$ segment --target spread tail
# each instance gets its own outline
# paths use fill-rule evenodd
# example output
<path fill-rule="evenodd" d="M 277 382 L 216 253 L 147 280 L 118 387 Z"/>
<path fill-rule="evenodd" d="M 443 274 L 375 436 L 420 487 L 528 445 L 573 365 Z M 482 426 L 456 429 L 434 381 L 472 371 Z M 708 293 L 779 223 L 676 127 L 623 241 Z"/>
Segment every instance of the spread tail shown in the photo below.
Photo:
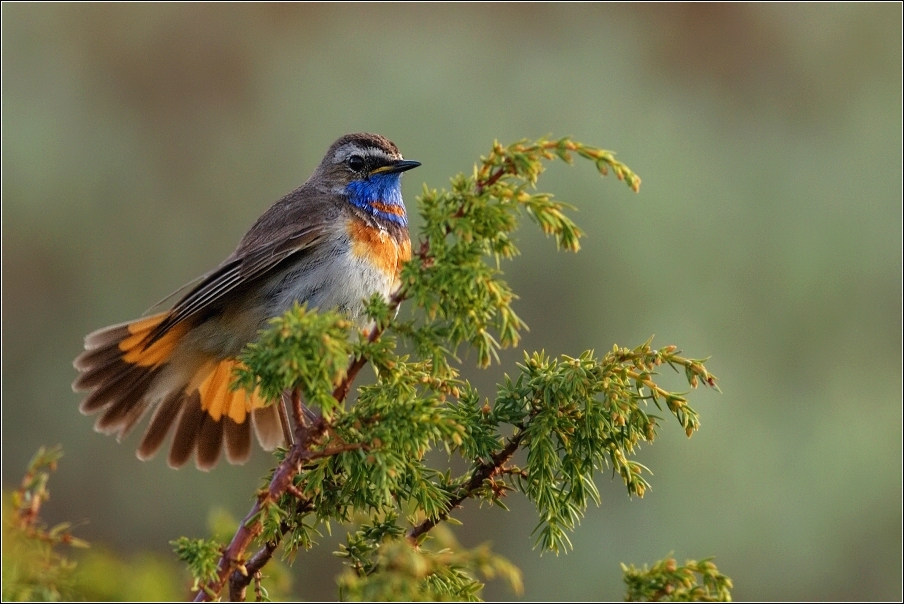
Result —
<path fill-rule="evenodd" d="M 231 359 L 218 359 L 179 347 L 191 327 L 187 322 L 177 323 L 160 334 L 157 328 L 169 314 L 162 313 L 128 323 L 107 327 L 85 337 L 85 350 L 73 363 L 80 374 L 73 384 L 73 390 L 89 392 L 79 408 L 85 415 L 99 413 L 94 429 L 107 434 L 115 434 L 119 440 L 125 437 L 146 414 L 153 409 L 150 423 L 137 451 L 138 458 L 149 459 L 159 450 L 168 433 L 176 426 L 168 460 L 170 467 L 181 467 L 193 456 L 198 469 L 208 470 L 216 464 L 223 448 L 230 463 L 244 463 L 250 455 L 252 423 L 262 446 L 269 450 L 283 442 L 283 433 L 276 404 L 264 408 L 265 401 L 256 393 L 229 389 L 234 369 L 239 362 Z"/>

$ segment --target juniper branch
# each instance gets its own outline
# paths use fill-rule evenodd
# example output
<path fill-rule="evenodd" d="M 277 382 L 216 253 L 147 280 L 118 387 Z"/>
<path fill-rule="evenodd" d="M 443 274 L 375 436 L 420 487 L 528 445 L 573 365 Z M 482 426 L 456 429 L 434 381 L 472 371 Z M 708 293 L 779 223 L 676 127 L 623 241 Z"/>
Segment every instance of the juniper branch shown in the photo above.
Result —
<path fill-rule="evenodd" d="M 279 540 L 269 540 L 250 559 L 248 563 L 244 566 L 244 573 L 239 569 L 234 570 L 229 579 L 229 596 L 231 602 L 246 601 L 246 589 L 251 582 L 264 566 L 268 563 L 279 544 Z"/>
<path fill-rule="evenodd" d="M 280 531 L 271 539 L 267 540 L 264 544 L 249 560 L 244 566 L 233 571 L 229 579 L 229 592 L 231 601 L 246 601 L 246 590 L 251 581 L 255 579 L 266 564 L 271 560 L 283 537 L 291 528 L 287 522 L 283 521 L 280 525 Z M 310 500 L 304 497 L 291 483 L 286 490 L 298 498 L 298 503 L 296 507 L 296 516 L 313 510 Z"/>
<path fill-rule="evenodd" d="M 413 543 L 417 543 L 420 537 L 425 534 L 441 522 L 447 520 L 452 510 L 461 506 L 466 499 L 474 496 L 483 485 L 485 481 L 500 473 L 504 472 L 506 463 L 510 460 L 518 449 L 525 434 L 522 427 L 516 435 L 509 439 L 507 445 L 492 457 L 490 461 L 479 464 L 475 467 L 468 482 L 449 500 L 447 509 L 434 518 L 427 518 L 409 530 L 406 535 L 407 539 Z"/>
<path fill-rule="evenodd" d="M 311 530 L 300 517 L 313 512 L 319 522 L 350 522 L 355 514 L 371 513 L 371 523 L 362 526 L 342 552 L 357 577 L 373 583 L 349 583 L 361 597 L 397 597 L 400 593 L 474 598 L 481 585 L 454 570 L 442 571 L 439 557 L 429 553 L 429 577 L 414 571 L 404 592 L 365 591 L 380 584 L 397 585 L 396 562 L 404 559 L 422 569 L 423 538 L 472 497 L 500 505 L 505 490 L 520 490 L 537 505 L 541 545 L 552 550 L 570 546 L 567 535 L 590 501 L 600 502 L 593 474 L 607 464 L 623 478 L 630 494 L 644 496 L 646 468 L 630 459 L 639 441 L 653 441 L 658 418 L 645 413 L 645 402 L 665 403 L 690 436 L 700 425 L 683 394 L 666 391 L 655 383 L 656 367 L 664 363 L 684 372 L 690 385 L 717 386 L 701 361 L 678 356 L 675 346 L 653 351 L 648 343 L 632 350 L 617 347 L 599 360 L 589 351 L 577 358 L 526 355 L 519 379 L 501 385 L 494 407 L 479 405 L 479 398 L 450 362 L 462 344 L 476 351 L 480 367 L 490 363 L 502 348 L 515 345 L 526 326 L 510 307 L 516 296 L 501 278 L 497 260 L 518 254 L 511 236 L 524 212 L 563 248 L 576 252 L 582 233 L 567 215 L 568 206 L 532 189 L 547 160 L 558 158 L 570 163 L 574 155 L 593 161 L 601 175 L 611 171 L 636 191 L 641 180 L 611 153 L 566 139 L 500 146 L 497 142 L 471 175 L 452 178 L 452 191 L 426 191 L 417 201 L 426 226 L 412 259 L 402 267 L 400 288 L 387 300 L 373 298 L 366 307 L 374 325 L 350 339 L 351 324 L 335 313 L 313 313 L 297 308 L 277 320 L 241 358 L 248 370 L 239 370 L 239 387 L 259 390 L 271 399 L 289 390 L 296 437 L 218 562 L 214 576 L 198 589 L 199 601 L 217 597 L 228 579 L 230 597 L 241 599 L 282 542 L 287 556 L 311 544 Z M 455 480 L 423 464 L 423 455 L 438 444 L 472 462 L 471 470 Z M 361 369 L 369 363 L 377 369 L 377 385 L 360 387 L 355 407 L 343 406 Z M 397 523 L 398 512 L 410 505 L 425 516 L 406 530 Z M 424 315 L 400 323 L 393 319 L 405 299 Z M 524 470 L 507 465 L 520 447 L 528 451 Z M 395 351 L 399 340 L 413 346 L 412 359 Z M 264 543 L 245 563 L 246 552 L 257 538 Z M 515 426 L 514 436 L 502 438 L 501 425 Z M 302 402 L 320 408 L 320 415 L 313 415 Z"/>
<path fill-rule="evenodd" d="M 216 576 L 201 587 L 195 598 L 196 602 L 209 601 L 218 596 L 232 573 L 237 571 L 246 576 L 250 576 L 243 560 L 247 549 L 263 530 L 261 517 L 266 507 L 276 505 L 280 497 L 285 493 L 300 470 L 302 463 L 312 457 L 310 450 L 319 440 L 326 430 L 326 423 L 322 417 L 309 426 L 296 426 L 297 441 L 289 450 L 287 455 L 277 468 L 266 490 L 260 493 L 255 503 L 238 528 L 230 543 L 223 552 L 217 565 Z M 293 392 L 293 400 L 298 396 Z"/>

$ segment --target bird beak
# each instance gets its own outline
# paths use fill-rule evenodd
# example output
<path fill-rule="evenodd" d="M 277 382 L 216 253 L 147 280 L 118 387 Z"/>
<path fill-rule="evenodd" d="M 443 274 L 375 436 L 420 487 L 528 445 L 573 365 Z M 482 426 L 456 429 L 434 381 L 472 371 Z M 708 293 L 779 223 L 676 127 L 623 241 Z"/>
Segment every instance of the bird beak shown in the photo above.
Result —
<path fill-rule="evenodd" d="M 387 174 L 400 173 L 417 167 L 421 165 L 421 163 L 413 160 L 400 160 L 392 164 L 382 166 L 375 169 L 370 172 L 371 175 L 380 174 Z"/>

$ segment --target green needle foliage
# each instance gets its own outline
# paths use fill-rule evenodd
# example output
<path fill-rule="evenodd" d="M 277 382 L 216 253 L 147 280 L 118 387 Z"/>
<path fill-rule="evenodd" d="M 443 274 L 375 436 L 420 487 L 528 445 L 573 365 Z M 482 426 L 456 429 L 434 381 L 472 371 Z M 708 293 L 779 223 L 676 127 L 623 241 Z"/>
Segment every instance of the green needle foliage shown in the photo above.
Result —
<path fill-rule="evenodd" d="M 42 507 L 50 497 L 48 483 L 52 472 L 57 469 L 63 451 L 58 447 L 40 448 L 31 461 L 19 488 L 3 498 L 2 601 L 167 601 L 185 597 L 179 570 L 170 561 L 148 554 L 125 558 L 101 548 L 86 549 L 89 544 L 71 534 L 72 525 L 66 521 L 49 528 L 38 518 Z M 65 556 L 59 551 L 65 546 L 79 548 L 81 554 L 75 560 Z"/>
<path fill-rule="evenodd" d="M 535 504 L 537 547 L 559 553 L 572 547 L 568 537 L 591 502 L 599 503 L 596 474 L 609 470 L 622 479 L 629 494 L 642 497 L 649 487 L 647 468 L 632 459 L 641 442 L 653 442 L 663 418 L 651 413 L 651 405 L 674 416 L 688 437 L 700 427 L 698 417 L 683 394 L 667 391 L 657 384 L 657 371 L 665 365 L 684 373 L 691 388 L 716 385 L 703 361 L 682 356 L 674 345 L 655 350 L 649 341 L 631 349 L 616 346 L 601 356 L 589 350 L 576 358 L 529 352 L 489 399 L 459 376 L 460 353 L 473 350 L 479 367 L 498 361 L 500 349 L 517 345 L 525 325 L 510 306 L 517 297 L 502 277 L 501 262 L 519 254 L 513 236 L 525 216 L 555 240 L 558 248 L 577 252 L 582 233 L 567 214 L 571 207 L 534 188 L 548 160 L 587 159 L 604 175 L 611 172 L 636 191 L 641 180 L 611 153 L 566 139 L 495 145 L 470 174 L 453 177 L 449 191 L 425 189 L 416 202 L 425 226 L 413 246 L 413 259 L 402 268 L 402 287 L 390 300 L 372 299 L 367 307 L 374 328 L 360 334 L 339 314 L 297 307 L 275 320 L 244 353 L 235 384 L 289 404 L 295 423 L 295 444 L 278 454 L 279 462 L 230 544 L 180 540 L 177 550 L 197 578 L 198 600 L 218 597 L 228 581 L 231 598 L 238 599 L 279 547 L 287 559 L 314 545 L 318 535 L 335 523 L 352 526 L 340 555 L 349 568 L 338 580 L 343 598 L 373 600 L 476 599 L 485 580 L 499 575 L 520 590 L 518 569 L 485 549 L 463 550 L 443 527 L 454 520 L 453 511 L 470 499 L 504 507 L 503 498 L 514 490 Z M 347 400 L 355 377 L 365 363 L 374 367 L 375 382 L 357 388 L 353 404 Z M 447 451 L 451 464 L 437 468 L 424 462 L 428 450 Z M 470 468 L 462 474 L 452 473 L 451 457 L 462 457 Z M 522 467 L 511 463 L 517 451 L 524 451 Z M 404 318 L 396 318 L 401 302 L 407 301 Z"/>
<path fill-rule="evenodd" d="M 413 548 L 405 540 L 388 538 L 384 531 L 395 532 L 397 528 L 393 518 L 376 526 L 365 526 L 353 534 L 349 534 L 347 544 L 337 554 L 346 559 L 349 567 L 339 578 L 339 589 L 342 600 L 367 601 L 380 601 L 388 598 L 406 601 L 441 601 L 446 600 L 479 601 L 479 592 L 482 586 L 474 577 L 489 579 L 499 576 L 507 580 L 515 591 L 521 592 L 521 572 L 505 559 L 491 552 L 486 545 L 469 550 L 460 547 L 448 529 L 441 527 L 434 529 L 432 547 Z"/>
<path fill-rule="evenodd" d="M 62 523 L 50 528 L 46 527 L 39 519 L 39 513 L 43 503 L 49 499 L 48 482 L 63 452 L 60 447 L 46 449 L 42 447 L 32 459 L 19 488 L 3 499 L 3 563 L 2 600 L 7 601 L 57 601 L 71 598 L 73 593 L 75 564 L 57 551 L 60 545 L 86 547 L 87 543 L 72 536 L 69 523 Z"/>
<path fill-rule="evenodd" d="M 216 560 L 219 556 L 221 547 L 219 543 L 214 540 L 198 539 L 192 539 L 181 537 L 171 543 L 174 547 L 175 552 L 179 558 L 187 561 L 188 569 L 194 580 L 192 591 L 200 589 L 203 583 L 213 580 L 216 576 L 217 565 Z"/>
<path fill-rule="evenodd" d="M 656 563 L 649 569 L 645 566 L 641 571 L 632 566 L 628 567 L 622 564 L 623 578 L 627 586 L 625 601 L 654 602 L 688 602 L 692 601 L 717 602 L 731 601 L 730 590 L 733 586 L 731 579 L 721 574 L 710 558 L 699 561 L 689 560 L 683 565 L 679 566 L 674 558 L 670 556 Z"/>

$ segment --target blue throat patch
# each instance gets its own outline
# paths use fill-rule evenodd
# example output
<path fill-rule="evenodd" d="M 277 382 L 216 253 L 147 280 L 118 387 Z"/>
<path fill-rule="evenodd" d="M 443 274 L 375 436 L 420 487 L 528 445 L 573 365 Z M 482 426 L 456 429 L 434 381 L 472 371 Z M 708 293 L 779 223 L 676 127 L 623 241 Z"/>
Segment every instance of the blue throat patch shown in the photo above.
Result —
<path fill-rule="evenodd" d="M 348 184 L 346 189 L 351 203 L 355 206 L 378 218 L 403 226 L 407 226 L 407 217 L 402 197 L 399 172 L 391 174 L 377 174 L 362 180 L 355 180 Z M 379 206 L 387 207 L 397 212 L 384 211 Z"/>

